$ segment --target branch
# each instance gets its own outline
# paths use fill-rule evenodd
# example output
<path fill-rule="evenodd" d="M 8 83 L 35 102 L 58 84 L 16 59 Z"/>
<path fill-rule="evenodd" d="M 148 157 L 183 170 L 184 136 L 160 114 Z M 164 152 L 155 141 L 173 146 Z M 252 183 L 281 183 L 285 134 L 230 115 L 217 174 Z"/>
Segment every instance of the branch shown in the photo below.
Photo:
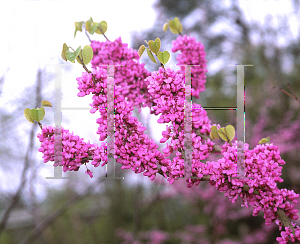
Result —
<path fill-rule="evenodd" d="M 0 225 L 0 237 L 3 232 L 5 228 L 10 215 L 12 210 L 15 208 L 20 199 L 21 193 L 23 190 L 25 186 L 27 181 L 26 176 L 29 166 L 29 155 L 33 148 L 34 137 L 35 135 L 35 130 L 36 124 L 33 124 L 32 127 L 30 134 L 30 142 L 28 146 L 25 158 L 23 171 L 22 172 L 21 181 L 17 191 L 12 198 L 11 202 L 7 209 L 5 211 L 1 220 Z"/>
<path fill-rule="evenodd" d="M 291 94 L 282 88 L 281 87 L 273 86 L 273 88 L 277 88 L 276 87 L 281 91 L 285 93 L 285 94 L 289 96 L 295 100 L 300 104 L 300 102 L 298 98 L 294 92 L 292 90 L 288 82 L 288 86 L 290 90 L 292 93 L 293 94 Z"/>
<path fill-rule="evenodd" d="M 37 225 L 34 229 L 20 244 L 29 244 L 33 243 L 36 238 L 43 232 L 53 223 L 66 211 L 72 207 L 72 205 L 73 205 L 82 200 L 86 197 L 95 189 L 95 185 L 98 184 L 103 181 L 103 178 L 101 178 L 95 183 L 97 184 L 91 184 L 87 189 L 83 195 L 76 195 L 68 201 L 54 211 L 51 211 L 51 214 L 42 221 L 38 227 Z"/>
<path fill-rule="evenodd" d="M 47 217 L 44 221 L 40 222 L 40 225 L 36 226 L 35 229 L 19 244 L 28 244 L 33 243 L 36 238 L 45 230 L 47 229 L 47 227 L 60 217 L 60 216 L 74 204 L 85 197 L 88 194 L 85 194 L 81 196 L 79 195 L 77 195 L 72 198 L 67 202 L 60 207 Z"/>
<path fill-rule="evenodd" d="M 21 181 L 17 191 L 13 197 L 11 202 L 7 209 L 5 211 L 1 220 L 0 225 L 0 237 L 3 232 L 5 228 L 10 215 L 12 210 L 15 208 L 20 199 L 21 193 L 23 190 L 25 186 L 27 181 L 26 176 L 29 166 L 29 159 L 34 146 L 34 141 L 36 124 L 33 124 L 30 132 L 30 136 L 29 143 L 26 154 L 24 164 L 24 166 L 21 177 Z M 42 81 L 41 77 L 42 71 L 39 69 L 37 73 L 36 97 L 36 108 L 41 102 L 41 87 Z"/>

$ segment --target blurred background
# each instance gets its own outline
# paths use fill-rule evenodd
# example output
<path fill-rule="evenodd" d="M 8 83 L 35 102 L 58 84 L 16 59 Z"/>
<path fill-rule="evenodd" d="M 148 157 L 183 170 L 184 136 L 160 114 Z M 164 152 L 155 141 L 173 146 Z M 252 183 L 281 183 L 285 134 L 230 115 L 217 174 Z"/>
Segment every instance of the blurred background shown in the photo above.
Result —
<path fill-rule="evenodd" d="M 193 101 L 204 106 L 236 106 L 236 68 L 228 65 L 237 64 L 253 64 L 245 69 L 246 140 L 252 150 L 261 138 L 269 136 L 272 143 L 278 146 L 286 163 L 283 169 L 283 182 L 278 186 L 300 193 L 300 171 L 299 162 L 300 132 L 299 103 L 281 91 L 279 87 L 289 92 L 288 83 L 296 95 L 300 94 L 300 0 L 228 1 L 165 0 L 121 1 L 103 1 L 2 1 L 0 11 L 1 28 L 0 107 L 0 243 L 33 243 L 38 244 L 63 243 L 81 244 L 90 243 L 154 243 L 173 244 L 177 243 L 252 244 L 274 244 L 279 233 L 277 225 L 265 226 L 262 212 L 256 217 L 252 217 L 252 208 L 241 207 L 241 198 L 234 205 L 206 182 L 188 189 L 184 180 L 178 181 L 171 186 L 161 176 L 157 176 L 154 182 L 129 170 L 121 171 L 124 180 L 104 180 L 98 178 L 106 173 L 104 168 L 93 169 L 94 178 L 90 178 L 81 170 L 64 174 L 71 179 L 45 179 L 54 175 L 52 163 L 43 164 L 42 153 L 37 151 L 41 144 L 36 136 L 41 131 L 37 124 L 30 124 L 23 116 L 24 108 L 39 107 L 42 99 L 54 102 L 54 64 L 65 64 L 60 56 L 63 43 L 75 47 L 88 45 L 89 41 L 83 32 L 78 32 L 74 40 L 74 21 L 86 21 L 91 17 L 98 22 L 105 20 L 108 24 L 107 36 L 111 41 L 121 36 L 123 42 L 136 49 L 146 40 L 158 38 L 162 40 L 162 50 L 172 50 L 172 41 L 178 37 L 169 31 L 164 32 L 161 27 L 168 20 L 178 17 L 183 26 L 183 34 L 193 36 L 205 46 L 208 71 L 205 91 L 200 94 L 201 98 Z M 78 110 L 63 110 L 62 126 L 87 141 L 99 144 L 96 121 L 97 115 L 89 113 L 92 97 L 77 97 L 77 78 L 84 71 L 80 65 L 69 63 L 63 67 L 62 82 L 62 107 L 78 107 Z M 134 111 L 134 115 L 147 127 L 146 133 L 160 145 L 160 150 L 165 146 L 159 143 L 164 126 L 157 125 L 157 117 L 149 114 L 149 108 L 144 108 L 141 113 Z M 236 111 L 208 111 L 208 115 L 212 122 L 224 126 L 228 124 L 236 125 Z M 46 115 L 41 124 L 54 126 L 54 108 L 46 108 Z M 151 72 L 159 68 L 149 61 L 145 54 L 141 60 Z M 176 70 L 176 53 L 172 53 L 168 66 Z M 91 40 L 106 41 L 101 35 L 92 35 Z"/>

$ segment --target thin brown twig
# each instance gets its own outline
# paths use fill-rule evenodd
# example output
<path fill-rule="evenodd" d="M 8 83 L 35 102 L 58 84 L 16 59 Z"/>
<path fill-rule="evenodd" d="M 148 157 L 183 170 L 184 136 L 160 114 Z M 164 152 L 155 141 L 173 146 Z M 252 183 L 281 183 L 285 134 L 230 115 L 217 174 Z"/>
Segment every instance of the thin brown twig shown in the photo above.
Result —
<path fill-rule="evenodd" d="M 295 94 L 291 89 L 289 85 L 288 83 L 288 85 L 290 90 L 292 91 L 293 95 L 288 92 L 282 88 L 280 87 L 274 86 L 273 88 L 277 87 L 280 91 L 284 92 L 285 94 L 289 96 L 295 100 L 300 104 L 300 102 L 298 98 Z"/>
<path fill-rule="evenodd" d="M 110 41 L 107 37 L 103 31 L 102 27 L 101 27 L 99 23 L 98 29 L 102 32 L 102 33 L 104 37 L 105 37 L 107 41 Z"/>
<path fill-rule="evenodd" d="M 288 86 L 295 99 L 299 102 L 299 100 L 297 96 L 291 88 L 290 84 L 288 82 L 287 84 Z"/>
<path fill-rule="evenodd" d="M 86 29 L 85 32 L 85 33 L 90 42 L 92 42 L 92 41 L 87 33 Z"/>
<path fill-rule="evenodd" d="M 85 70 L 86 72 L 91 73 L 92 73 L 86 66 L 83 61 L 83 58 L 82 59 L 79 55 L 77 56 L 78 58 L 81 63 L 81 64 Z M 94 85 L 96 85 L 96 81 L 94 75 L 95 74 L 92 74 L 92 78 L 94 82 Z M 75 52 L 75 51 L 71 46 L 70 48 Z M 81 56 L 83 57 L 82 54 L 82 49 L 81 52 Z"/>

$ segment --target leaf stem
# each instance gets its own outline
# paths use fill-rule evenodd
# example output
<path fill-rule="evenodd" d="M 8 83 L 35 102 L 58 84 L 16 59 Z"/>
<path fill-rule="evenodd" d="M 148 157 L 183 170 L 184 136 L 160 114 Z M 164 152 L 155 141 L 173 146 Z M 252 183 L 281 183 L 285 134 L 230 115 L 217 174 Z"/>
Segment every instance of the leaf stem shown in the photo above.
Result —
<path fill-rule="evenodd" d="M 87 69 L 86 65 L 83 63 L 83 58 L 82 60 L 78 54 L 77 58 L 78 57 L 82 65 L 86 72 L 90 73 L 93 73 L 91 71 Z M 94 85 L 96 85 L 96 83 L 94 75 L 92 74 L 92 78 L 94 82 Z M 71 46 L 70 48 L 75 52 L 75 51 Z M 82 54 L 82 49 L 81 51 L 81 56 Z"/>
<path fill-rule="evenodd" d="M 104 37 L 105 37 L 107 41 L 110 41 L 107 37 L 103 31 L 101 25 L 100 27 L 100 23 L 98 27 L 98 28 L 102 33 Z"/>
<path fill-rule="evenodd" d="M 42 125 L 39 121 L 38 124 L 42 131 Z"/>
<path fill-rule="evenodd" d="M 85 28 L 85 33 L 90 42 L 92 42 L 92 41 L 89 36 Z"/>

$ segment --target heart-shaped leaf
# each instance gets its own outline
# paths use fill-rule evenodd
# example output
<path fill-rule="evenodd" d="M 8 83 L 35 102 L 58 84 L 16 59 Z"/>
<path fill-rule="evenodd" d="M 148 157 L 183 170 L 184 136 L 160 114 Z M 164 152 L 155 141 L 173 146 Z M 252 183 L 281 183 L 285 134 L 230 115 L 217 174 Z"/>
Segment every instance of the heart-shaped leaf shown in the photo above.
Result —
<path fill-rule="evenodd" d="M 166 32 L 168 28 L 168 23 L 165 23 L 163 26 L 163 30 Z"/>
<path fill-rule="evenodd" d="M 170 20 L 169 23 L 169 27 L 171 32 L 175 34 L 178 34 L 178 32 L 176 24 L 174 21 L 175 20 Z"/>
<path fill-rule="evenodd" d="M 67 62 L 66 53 L 67 50 L 68 52 L 69 48 L 66 44 L 65 42 L 63 45 L 63 47 L 62 51 L 61 56 L 63 59 L 64 60 Z"/>
<path fill-rule="evenodd" d="M 75 52 L 67 51 L 66 52 L 66 58 L 70 61 L 74 63 L 77 56 L 78 56 L 81 49 L 81 46 L 79 46 L 76 50 Z"/>
<path fill-rule="evenodd" d="M 219 139 L 219 135 L 217 130 L 217 126 L 213 126 L 211 127 L 210 136 L 212 140 L 217 139 Z"/>
<path fill-rule="evenodd" d="M 165 65 L 168 61 L 170 57 L 170 53 L 167 51 L 163 51 L 165 52 L 159 52 L 157 55 L 158 58 L 161 63 Z"/>
<path fill-rule="evenodd" d="M 176 29 L 180 32 L 182 32 L 182 26 L 177 16 L 176 18 L 175 16 L 174 20 L 175 26 L 176 24 Z"/>
<path fill-rule="evenodd" d="M 147 53 L 152 62 L 154 62 L 156 65 L 157 63 L 152 53 L 148 47 L 147 49 Z"/>
<path fill-rule="evenodd" d="M 44 100 L 41 102 L 42 106 L 47 107 L 52 107 L 52 104 L 48 101 Z"/>
<path fill-rule="evenodd" d="M 85 22 L 85 29 L 90 33 L 92 22 L 93 24 L 93 20 L 91 17 L 89 20 Z"/>
<path fill-rule="evenodd" d="M 75 25 L 75 29 L 74 38 L 75 38 L 77 31 L 82 31 L 82 24 L 85 22 L 75 22 L 74 25 Z"/>
<path fill-rule="evenodd" d="M 93 50 L 91 46 L 87 45 L 86 45 L 76 58 L 77 62 L 80 64 L 82 64 L 80 60 L 81 59 L 86 66 L 92 59 L 93 57 Z M 80 57 L 80 59 L 78 58 Z"/>
<path fill-rule="evenodd" d="M 31 118 L 30 113 L 30 109 L 29 108 L 25 108 L 24 111 L 24 115 L 27 120 L 32 123 L 34 123 L 34 120 Z"/>
<path fill-rule="evenodd" d="M 148 42 L 148 45 L 151 51 L 157 55 L 159 52 L 161 44 L 161 42 L 159 38 L 155 38 L 157 39 L 155 41 L 151 40 Z"/>
<path fill-rule="evenodd" d="M 169 27 L 171 32 L 175 34 L 179 34 L 177 33 L 182 32 L 182 26 L 178 18 L 176 17 L 175 16 L 174 20 L 170 20 L 169 23 Z"/>
<path fill-rule="evenodd" d="M 232 141 L 235 136 L 235 128 L 231 125 L 227 125 L 226 128 L 226 133 L 229 140 L 230 141 Z"/>
<path fill-rule="evenodd" d="M 95 22 L 94 21 L 91 25 L 90 32 L 91 35 L 93 35 L 98 27 L 99 23 Z"/>
<path fill-rule="evenodd" d="M 44 118 L 45 114 L 45 110 L 42 106 L 41 108 L 35 109 L 31 109 L 30 112 L 30 117 L 34 120 L 38 122 L 39 122 Z"/>
<path fill-rule="evenodd" d="M 141 45 L 138 50 L 138 53 L 140 57 L 141 57 L 145 50 L 145 46 L 143 45 Z"/>
<path fill-rule="evenodd" d="M 219 136 L 225 141 L 228 141 L 225 133 L 225 128 L 223 127 L 219 129 L 218 132 Z"/>
<path fill-rule="evenodd" d="M 95 32 L 98 34 L 104 34 L 107 30 L 108 26 L 107 28 L 107 22 L 105 21 L 101 21 L 98 26 L 98 27 Z"/>

